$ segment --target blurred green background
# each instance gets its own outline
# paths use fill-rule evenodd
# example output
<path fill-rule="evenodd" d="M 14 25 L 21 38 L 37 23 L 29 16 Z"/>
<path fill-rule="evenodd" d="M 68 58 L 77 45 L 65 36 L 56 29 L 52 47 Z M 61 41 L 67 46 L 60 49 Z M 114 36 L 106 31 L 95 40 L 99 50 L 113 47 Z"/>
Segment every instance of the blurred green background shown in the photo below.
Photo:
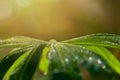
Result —
<path fill-rule="evenodd" d="M 51 39 L 53 38 L 58 40 L 58 41 L 81 36 L 93 33 L 115 33 L 120 34 L 120 0 L 74 0 L 0 0 L 0 38 L 6 38 L 14 36 L 27 36 L 40 39 L 47 40 Z"/>

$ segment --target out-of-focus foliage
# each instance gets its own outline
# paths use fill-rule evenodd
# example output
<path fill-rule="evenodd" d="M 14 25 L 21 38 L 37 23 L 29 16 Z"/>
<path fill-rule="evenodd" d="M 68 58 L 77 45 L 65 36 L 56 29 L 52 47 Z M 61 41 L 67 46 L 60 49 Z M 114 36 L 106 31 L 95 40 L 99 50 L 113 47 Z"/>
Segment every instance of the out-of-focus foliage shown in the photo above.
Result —
<path fill-rule="evenodd" d="M 40 40 L 30 38 L 26 37 L 15 37 L 3 40 L 0 40 L 0 47 L 3 48 L 14 48 L 11 52 L 0 61 L 0 80 L 31 80 L 33 79 L 38 80 L 36 76 L 37 75 L 39 74 L 39 79 L 42 80 L 119 80 L 120 78 L 120 61 L 106 48 L 115 48 L 120 49 L 120 37 L 119 35 L 98 33 L 100 34 L 94 34 L 68 40 L 64 41 L 58 42 L 55 40 L 51 40 L 48 42 Z M 39 68 L 39 72 L 37 71 L 36 70 L 38 66 Z M 35 78 L 33 78 L 33 77 L 36 73 Z M 39 73 L 41 71 L 41 74 Z"/>

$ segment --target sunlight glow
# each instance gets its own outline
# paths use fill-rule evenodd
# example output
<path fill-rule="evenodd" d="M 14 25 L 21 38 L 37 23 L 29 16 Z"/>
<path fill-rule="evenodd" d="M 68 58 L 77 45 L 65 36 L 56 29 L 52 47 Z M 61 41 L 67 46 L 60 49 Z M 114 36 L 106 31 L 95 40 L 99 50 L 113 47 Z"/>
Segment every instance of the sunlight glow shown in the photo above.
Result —
<path fill-rule="evenodd" d="M 32 5 L 32 0 L 16 0 L 16 4 L 22 7 L 27 7 L 31 5 Z"/>
<path fill-rule="evenodd" d="M 41 2 L 45 2 L 43 3 L 50 2 L 51 2 L 51 0 L 38 0 Z"/>
<path fill-rule="evenodd" d="M 12 6 L 6 2 L 4 1 L 0 1 L 0 19 L 4 19 L 10 17 L 12 13 Z"/>

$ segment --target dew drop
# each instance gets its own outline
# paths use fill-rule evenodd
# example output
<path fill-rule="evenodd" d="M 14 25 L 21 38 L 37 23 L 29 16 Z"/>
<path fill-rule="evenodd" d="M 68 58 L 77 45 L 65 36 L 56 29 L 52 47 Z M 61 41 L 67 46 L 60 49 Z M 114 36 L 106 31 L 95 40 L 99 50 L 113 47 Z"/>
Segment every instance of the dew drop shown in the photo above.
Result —
<path fill-rule="evenodd" d="M 91 57 L 89 57 L 89 61 L 92 61 L 94 59 Z"/>
<path fill-rule="evenodd" d="M 101 64 L 102 62 L 99 58 L 98 60 L 98 64 Z"/>
<path fill-rule="evenodd" d="M 47 72 L 44 72 L 44 75 L 47 75 Z"/>
<path fill-rule="evenodd" d="M 69 59 L 67 58 L 64 59 L 66 60 L 64 61 L 69 62 Z"/>
<path fill-rule="evenodd" d="M 105 69 L 107 67 L 104 65 L 103 64 L 102 69 Z"/>

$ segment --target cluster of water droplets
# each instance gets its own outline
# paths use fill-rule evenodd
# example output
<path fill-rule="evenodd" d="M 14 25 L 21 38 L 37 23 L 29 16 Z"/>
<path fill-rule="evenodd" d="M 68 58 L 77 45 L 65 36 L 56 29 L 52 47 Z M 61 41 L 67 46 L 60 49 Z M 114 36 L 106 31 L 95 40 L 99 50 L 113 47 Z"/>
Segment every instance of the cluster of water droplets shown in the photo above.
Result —
<path fill-rule="evenodd" d="M 103 77 L 107 78 L 108 76 L 112 78 L 110 79 L 112 80 L 113 77 L 112 76 L 116 75 L 114 71 L 110 68 L 106 61 L 101 58 L 100 56 L 95 54 L 94 52 L 83 46 L 77 46 L 69 44 L 63 43 L 64 44 L 60 43 L 59 43 L 55 45 L 55 50 L 52 51 L 55 52 L 56 50 L 56 59 L 60 60 L 59 61 L 59 65 L 65 66 L 69 66 L 69 68 L 73 68 L 74 67 L 73 63 L 74 65 L 74 62 L 76 62 L 80 65 L 81 65 L 86 68 L 86 71 L 87 69 L 89 73 L 93 76 L 97 75 L 96 79 L 97 78 L 101 78 L 99 77 L 98 76 L 98 75 L 102 75 L 104 73 L 107 75 Z"/>

